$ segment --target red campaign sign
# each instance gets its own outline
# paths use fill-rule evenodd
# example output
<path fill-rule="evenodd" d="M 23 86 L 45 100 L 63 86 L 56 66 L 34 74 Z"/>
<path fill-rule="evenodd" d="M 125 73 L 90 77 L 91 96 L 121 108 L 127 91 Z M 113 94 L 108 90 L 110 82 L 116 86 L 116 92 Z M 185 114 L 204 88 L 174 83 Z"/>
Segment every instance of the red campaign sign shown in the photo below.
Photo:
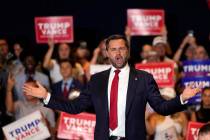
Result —
<path fill-rule="evenodd" d="M 127 24 L 131 31 L 131 35 L 159 35 L 161 34 L 165 24 L 164 21 L 164 10 L 151 10 L 133 9 L 128 9 L 127 12 Z"/>
<path fill-rule="evenodd" d="M 187 136 L 186 140 L 198 140 L 198 134 L 199 130 L 204 124 L 205 123 L 193 122 L 192 121 L 188 123 Z"/>
<path fill-rule="evenodd" d="M 96 118 L 94 114 L 85 113 L 81 113 L 77 115 L 70 114 L 62 112 L 60 118 L 59 124 L 57 137 L 63 139 L 81 139 L 90 140 L 94 140 L 94 132 L 96 120 Z"/>
<path fill-rule="evenodd" d="M 140 63 L 136 64 L 135 67 L 137 69 L 147 71 L 147 72 L 152 74 L 159 87 L 160 88 L 169 87 L 173 87 L 174 85 L 174 63 L 161 62 L 159 63 L 148 63 L 144 64 Z"/>
<path fill-rule="evenodd" d="M 50 39 L 54 39 L 53 40 L 58 43 L 61 42 L 66 42 L 68 43 L 73 42 L 73 17 L 71 16 L 61 16 L 59 17 L 35 17 L 35 23 L 36 41 L 38 43 L 48 43 L 49 38 Z"/>
<path fill-rule="evenodd" d="M 210 11 L 210 0 L 207 0 L 207 4 Z"/>

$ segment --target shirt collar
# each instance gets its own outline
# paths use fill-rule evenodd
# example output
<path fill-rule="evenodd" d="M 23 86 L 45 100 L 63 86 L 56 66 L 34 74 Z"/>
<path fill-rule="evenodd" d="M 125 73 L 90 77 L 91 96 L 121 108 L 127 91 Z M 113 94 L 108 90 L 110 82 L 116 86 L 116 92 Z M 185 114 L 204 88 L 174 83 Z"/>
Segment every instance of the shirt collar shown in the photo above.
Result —
<path fill-rule="evenodd" d="M 72 77 L 64 81 L 63 79 L 63 84 L 67 83 L 67 85 L 71 84 L 73 79 Z"/>
<path fill-rule="evenodd" d="M 120 73 L 122 73 L 126 72 L 129 68 L 128 62 L 123 68 L 119 69 L 120 71 Z M 116 68 L 113 66 L 111 66 L 111 73 L 115 73 L 113 72 L 118 68 Z"/>

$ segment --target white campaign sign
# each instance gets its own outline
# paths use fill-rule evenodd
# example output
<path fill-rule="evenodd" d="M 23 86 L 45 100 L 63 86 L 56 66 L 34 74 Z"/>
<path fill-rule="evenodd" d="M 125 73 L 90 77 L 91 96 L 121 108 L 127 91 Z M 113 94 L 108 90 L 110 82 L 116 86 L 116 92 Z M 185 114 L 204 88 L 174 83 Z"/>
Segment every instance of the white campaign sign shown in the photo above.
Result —
<path fill-rule="evenodd" d="M 110 65 L 103 65 L 98 64 L 94 65 L 90 65 L 90 74 L 92 75 L 96 73 L 101 72 L 110 68 L 112 66 Z"/>
<path fill-rule="evenodd" d="M 3 127 L 3 131 L 6 137 L 6 139 L 11 140 L 36 140 L 45 139 L 51 136 L 48 129 L 44 122 L 41 114 L 40 111 L 36 111 L 14 122 Z"/>

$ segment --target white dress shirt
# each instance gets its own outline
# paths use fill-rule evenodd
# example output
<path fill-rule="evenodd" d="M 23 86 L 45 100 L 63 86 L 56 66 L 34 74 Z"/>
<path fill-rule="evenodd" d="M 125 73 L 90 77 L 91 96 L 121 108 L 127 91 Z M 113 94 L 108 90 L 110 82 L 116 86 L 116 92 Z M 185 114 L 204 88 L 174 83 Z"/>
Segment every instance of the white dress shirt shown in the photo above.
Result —
<path fill-rule="evenodd" d="M 118 90 L 118 98 L 117 107 L 118 121 L 118 125 L 116 129 L 112 131 L 113 130 L 109 129 L 110 131 L 110 136 L 115 135 L 113 136 L 118 136 L 125 137 L 125 118 L 126 104 L 127 92 L 128 88 L 128 84 L 130 68 L 127 63 L 126 66 L 124 68 L 120 69 L 119 77 Z M 111 67 L 110 76 L 109 74 L 108 89 L 108 99 L 109 111 L 110 109 L 110 94 L 112 81 L 115 75 L 115 72 L 113 72 L 117 69 L 115 67 Z"/>

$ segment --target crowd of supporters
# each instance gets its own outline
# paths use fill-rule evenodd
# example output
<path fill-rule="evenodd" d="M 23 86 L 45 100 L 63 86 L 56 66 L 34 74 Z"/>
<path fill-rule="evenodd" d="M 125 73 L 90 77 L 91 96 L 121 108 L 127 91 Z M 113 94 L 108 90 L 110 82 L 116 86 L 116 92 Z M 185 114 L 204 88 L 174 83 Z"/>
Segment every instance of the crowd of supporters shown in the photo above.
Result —
<path fill-rule="evenodd" d="M 84 89 L 91 76 L 90 70 L 90 66 L 96 64 L 105 65 L 109 65 L 109 61 L 106 55 L 105 37 L 94 50 L 91 54 L 85 41 L 80 41 L 79 45 L 75 48 L 71 48 L 71 44 L 65 43 L 55 43 L 53 40 L 49 39 L 48 44 L 48 49 L 46 52 L 43 60 L 38 62 L 33 52 L 28 51 L 26 52 L 22 46 L 17 43 L 9 47 L 6 39 L 0 39 L 0 110 L 0 125 L 1 127 L 37 110 L 39 109 L 48 123 L 48 127 L 52 136 L 51 139 L 57 139 L 56 136 L 60 112 L 58 111 L 43 107 L 43 103 L 39 99 L 23 94 L 22 87 L 25 82 L 36 85 L 35 81 L 39 81 L 46 89 L 59 96 L 73 100 L 79 96 L 78 92 L 72 92 L 75 91 L 80 91 Z M 138 63 L 146 63 L 169 62 L 173 63 L 175 74 L 174 78 L 176 86 L 168 88 L 161 88 L 160 91 L 161 95 L 167 100 L 169 100 L 181 93 L 183 87 L 181 85 L 180 80 L 183 76 L 182 67 L 182 60 L 208 60 L 209 58 L 208 54 L 205 48 L 210 46 L 202 46 L 202 44 L 197 44 L 195 36 L 190 35 L 186 35 L 177 50 L 173 53 L 167 40 L 167 34 L 163 32 L 163 35 L 154 37 L 153 41 L 143 45 L 140 53 L 142 61 Z M 177 113 L 169 116 L 163 116 L 156 113 L 148 106 L 145 113 L 145 119 L 148 139 L 161 140 L 160 132 L 173 127 L 174 128 L 178 139 L 185 139 L 187 132 L 187 126 L 189 121 L 194 121 L 206 123 L 210 122 L 210 87 L 205 87 L 202 92 L 201 100 L 200 104 L 193 106 L 189 106 L 186 111 Z M 130 34 L 129 28 L 126 28 L 125 34 L 130 42 L 132 41 L 132 36 Z M 94 113 L 94 109 L 91 109 L 87 112 Z M 1 131 L 0 139 L 4 138 L 3 134 Z"/>

